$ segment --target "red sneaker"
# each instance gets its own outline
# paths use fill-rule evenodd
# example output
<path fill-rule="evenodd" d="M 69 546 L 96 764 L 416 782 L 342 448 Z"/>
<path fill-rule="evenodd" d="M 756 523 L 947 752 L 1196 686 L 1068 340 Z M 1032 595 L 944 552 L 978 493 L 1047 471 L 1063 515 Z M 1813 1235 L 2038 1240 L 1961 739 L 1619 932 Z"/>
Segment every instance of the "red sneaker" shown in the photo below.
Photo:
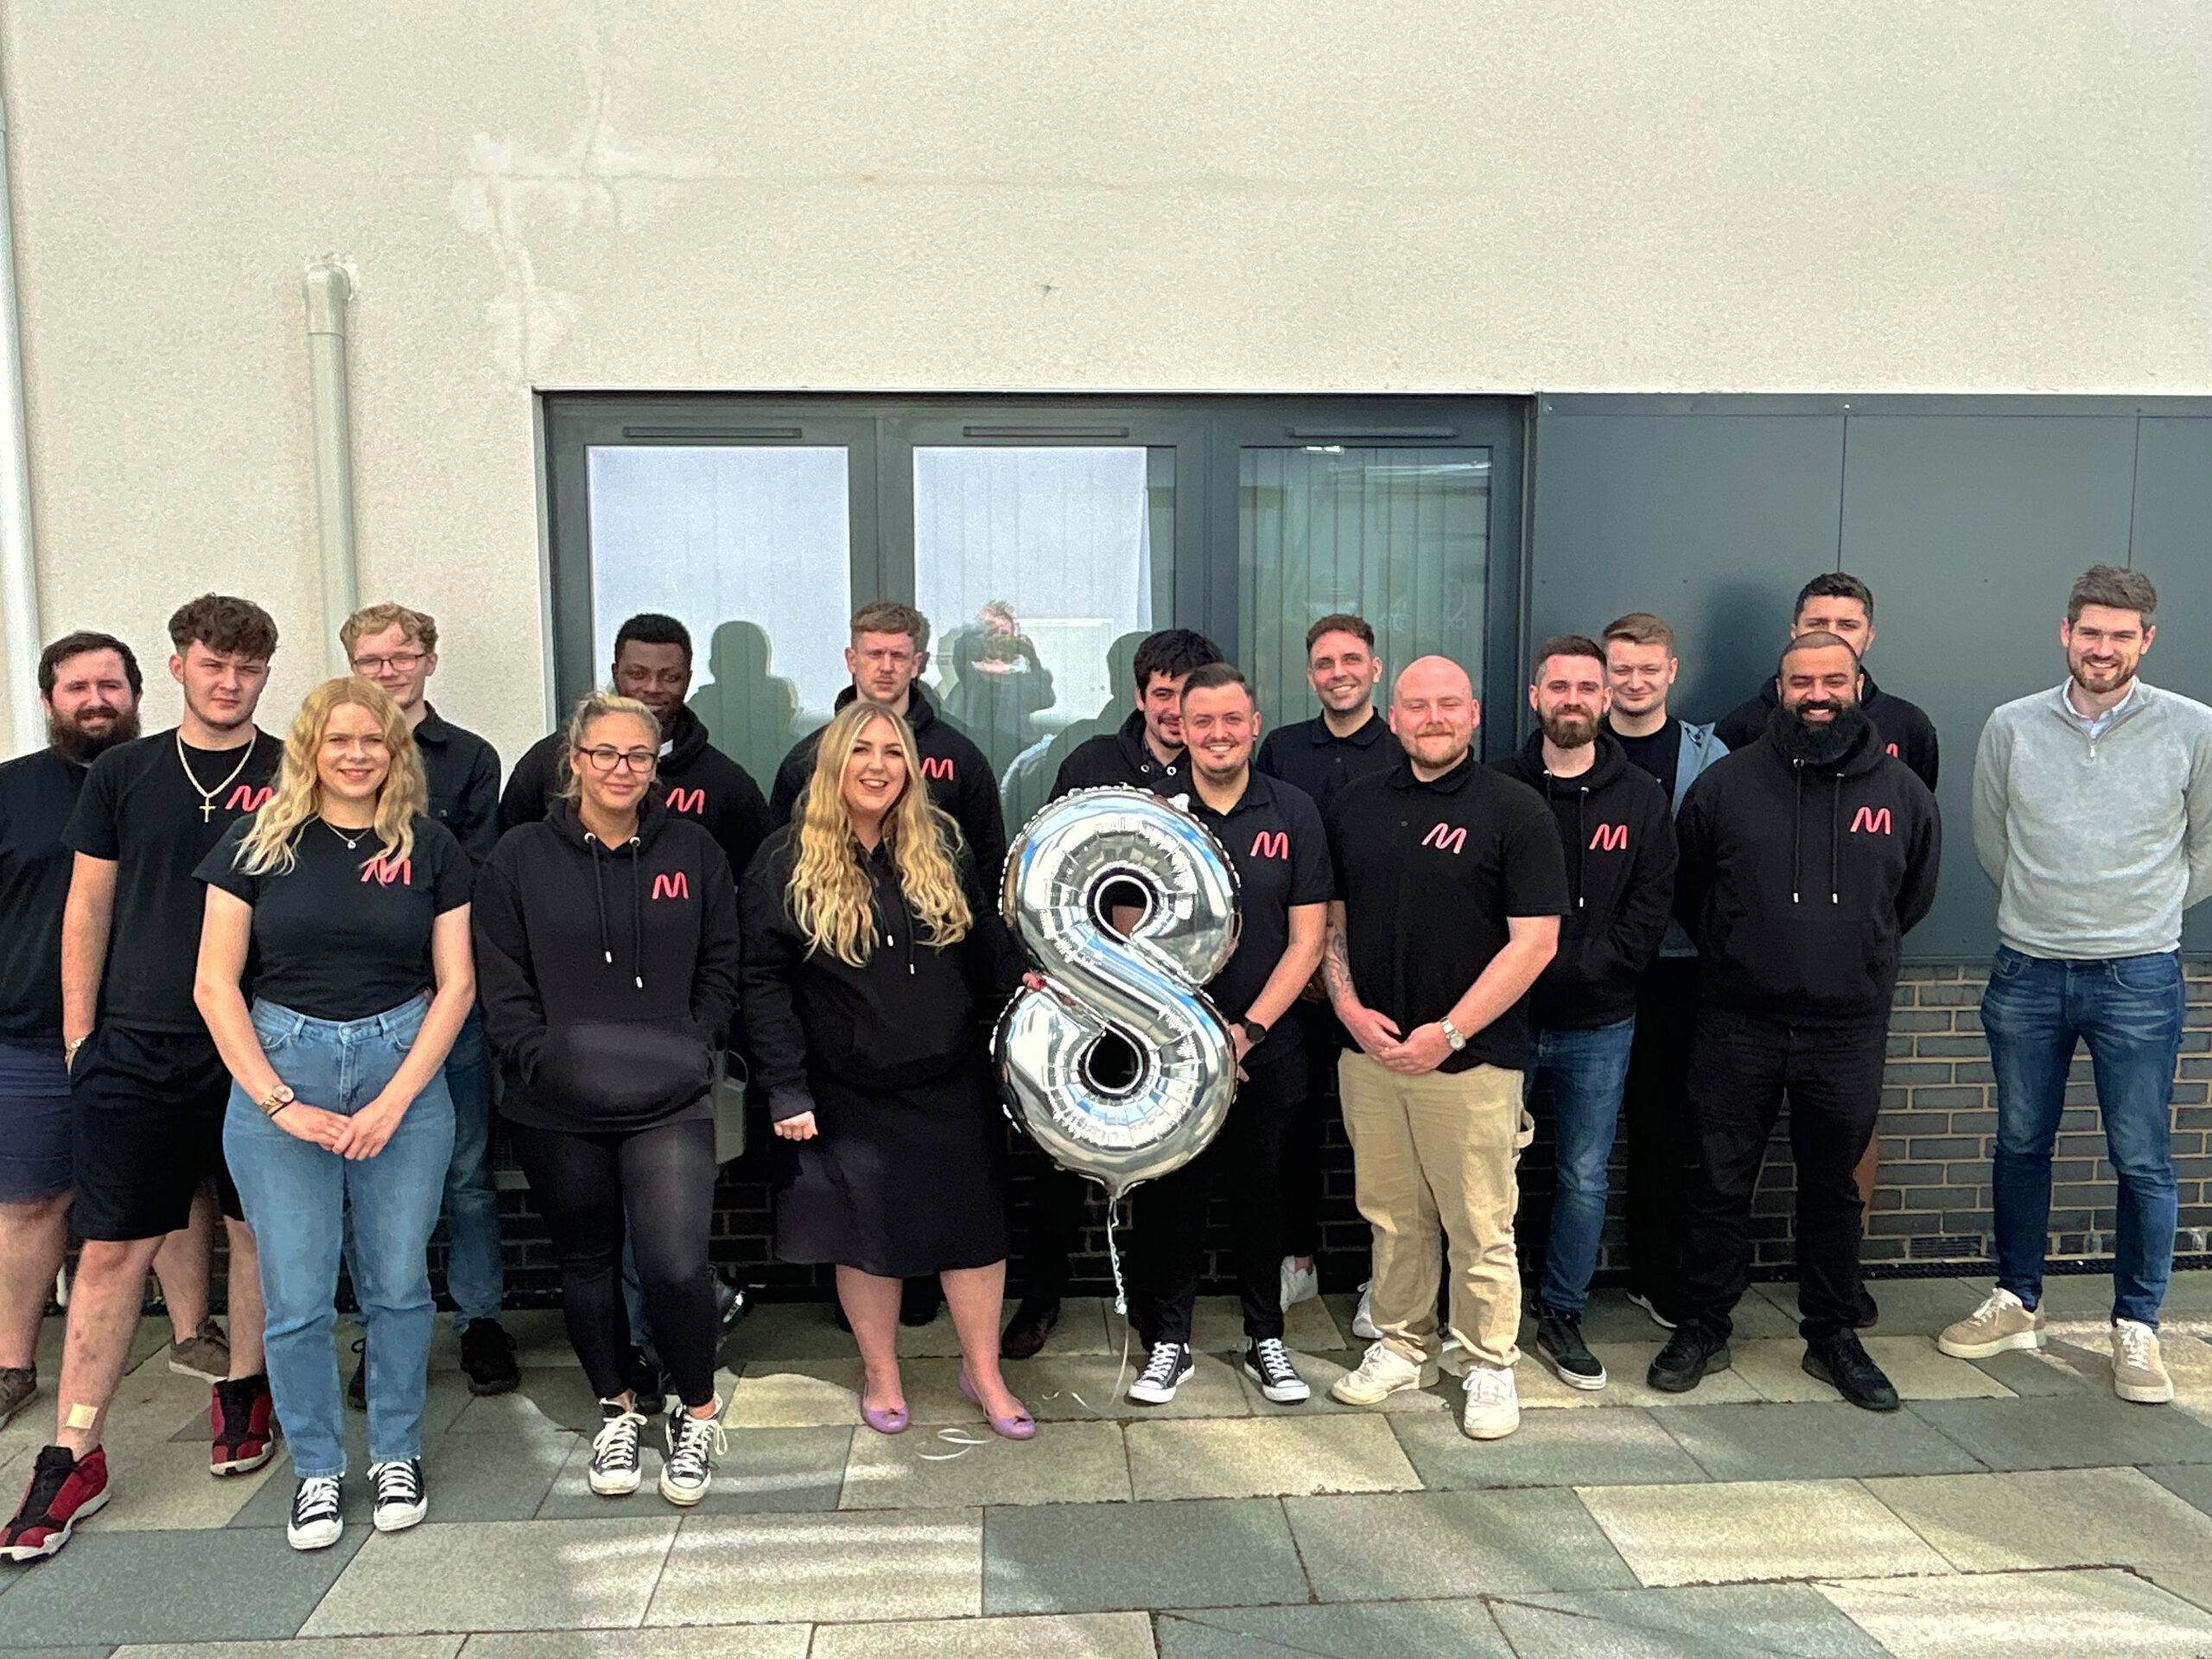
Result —
<path fill-rule="evenodd" d="M 48 1445 L 38 1452 L 30 1484 L 17 1513 L 0 1534 L 0 1558 L 24 1563 L 55 1554 L 67 1543 L 78 1522 L 102 1509 L 109 1498 L 104 1449 L 97 1447 L 77 1459 L 64 1447 Z"/>
<path fill-rule="evenodd" d="M 264 1466 L 274 1454 L 276 1428 L 272 1420 L 272 1400 L 265 1374 L 214 1383 L 211 1401 L 211 1474 L 219 1478 L 249 1472 Z"/>

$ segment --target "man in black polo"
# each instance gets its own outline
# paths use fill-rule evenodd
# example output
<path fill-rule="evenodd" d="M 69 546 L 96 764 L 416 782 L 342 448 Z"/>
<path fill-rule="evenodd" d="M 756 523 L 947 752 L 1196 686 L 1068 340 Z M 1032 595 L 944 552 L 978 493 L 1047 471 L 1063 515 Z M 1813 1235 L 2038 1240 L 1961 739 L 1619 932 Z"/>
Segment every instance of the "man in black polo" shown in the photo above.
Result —
<path fill-rule="evenodd" d="M 1902 938 L 1934 903 L 1941 834 L 1933 796 L 1903 761 L 1889 754 L 1857 701 L 1861 676 L 1855 652 L 1836 635 L 1810 632 L 1794 639 L 1777 664 L 1778 709 L 1757 742 L 1719 760 L 1693 784 L 1680 812 L 1676 911 L 1700 950 L 1702 970 L 1688 1096 L 1700 1154 L 1687 1209 L 1677 1326 L 1648 1371 L 1650 1387 L 1679 1394 L 1730 1363 L 1731 1311 L 1746 1287 L 1752 1198 L 1786 1092 L 1796 1181 L 1795 1239 L 1805 1370 L 1865 1409 L 1897 1410 L 1899 1396 L 1859 1342 L 1861 1199 L 1853 1173 L 1876 1128 Z"/>
<path fill-rule="evenodd" d="M 753 779 L 741 766 L 711 745 L 704 722 L 685 704 L 692 671 L 692 644 L 688 630 L 676 618 L 646 612 L 623 622 L 615 636 L 610 683 L 616 692 L 645 703 L 658 720 L 663 741 L 656 785 L 670 810 L 699 821 L 723 850 L 734 873 L 741 873 L 772 828 L 766 804 Z M 542 818 L 561 787 L 566 721 L 524 753 L 511 775 L 499 803 L 499 831 Z"/>
<path fill-rule="evenodd" d="M 471 1393 L 485 1396 L 512 1390 L 520 1381 L 512 1339 L 499 1322 L 504 1294 L 498 1194 L 490 1160 L 493 1081 L 480 1010 L 472 1007 L 442 1068 L 454 1109 L 454 1138 L 443 1190 L 448 1233 L 446 1287 L 454 1304 L 462 1368 Z M 425 774 L 429 815 L 453 832 L 474 865 L 480 868 L 499 840 L 499 759 L 487 740 L 446 721 L 427 700 L 427 682 L 438 671 L 438 632 L 434 617 L 395 603 L 381 603 L 357 612 L 340 627 L 340 641 L 354 673 L 385 690 L 410 724 Z M 348 1400 L 365 1409 L 365 1355 L 349 1384 Z"/>
<path fill-rule="evenodd" d="M 1398 675 L 1389 718 L 1405 759 L 1394 771 L 1358 779 L 1337 795 L 1327 821 L 1338 898 L 1332 903 L 1323 971 L 1338 1017 L 1358 1047 L 1340 1059 L 1340 1093 L 1353 1151 L 1357 1204 L 1373 1227 L 1372 1318 L 1380 1332 L 1358 1368 L 1331 1387 L 1336 1400 L 1363 1406 L 1433 1381 L 1439 1351 L 1440 1228 L 1450 1243 L 1449 1332 L 1464 1370 L 1463 1432 L 1476 1439 L 1500 1439 L 1519 1426 L 1514 1376 L 1522 1294 L 1514 1240 L 1516 1150 L 1529 1138 L 1522 1098 L 1527 993 L 1555 952 L 1569 891 L 1552 812 L 1529 787 L 1477 762 L 1470 753 L 1480 713 L 1465 671 L 1442 657 L 1418 658 Z"/>
<path fill-rule="evenodd" d="M 41 655 L 37 677 L 49 736 L 46 747 L 0 766 L 0 912 L 9 922 L 0 938 L 0 1427 L 28 1404 L 36 1389 L 35 1353 L 47 1299 L 65 1257 L 72 1188 L 70 1090 L 62 1050 L 60 934 L 73 857 L 61 838 L 92 763 L 105 750 L 137 738 L 142 672 L 128 645 L 105 633 L 76 632 L 52 642 Z"/>
<path fill-rule="evenodd" d="M 1080 788 L 1120 785 L 1149 790 L 1164 797 L 1187 796 L 1192 785 L 1180 722 L 1183 685 L 1196 670 L 1222 661 L 1219 651 L 1207 637 L 1188 629 L 1171 628 L 1150 634 L 1138 645 L 1134 664 L 1135 709 L 1117 732 L 1099 734 L 1080 743 L 1061 764 L 1051 793 L 1053 799 Z M 1027 1290 L 1002 1336 L 1001 1352 L 1007 1358 L 1027 1358 L 1038 1353 L 1060 1317 L 1060 1305 L 1091 1184 L 1047 1164 L 1032 1185 L 1031 1236 L 1025 1260 Z"/>
<path fill-rule="evenodd" d="M 1294 1404 L 1310 1395 L 1283 1347 L 1284 1309 L 1280 1293 L 1280 1161 L 1282 1141 L 1306 1084 L 1301 1027 L 1287 1014 L 1319 962 L 1332 876 L 1320 815 L 1303 791 L 1253 772 L 1249 760 L 1261 721 L 1243 673 L 1230 664 L 1214 664 L 1194 670 L 1183 686 L 1180 723 L 1191 760 L 1192 810 L 1222 843 L 1239 876 L 1240 934 L 1235 951 L 1205 989 L 1230 1026 L 1240 1075 L 1234 1103 L 1216 1139 L 1189 1164 L 1139 1188 L 1135 1201 L 1133 1264 L 1152 1352 L 1128 1395 L 1138 1404 L 1166 1404 L 1194 1368 L 1190 1343 L 1208 1207 L 1216 1185 L 1225 1186 L 1230 1202 L 1247 1351 L 1243 1368 L 1269 1401 Z"/>
<path fill-rule="evenodd" d="M 1357 777 L 1395 767 L 1401 754 L 1373 701 L 1382 672 L 1371 625 L 1357 614 L 1338 613 L 1320 617 L 1306 631 L 1307 681 L 1322 709 L 1318 716 L 1268 729 L 1257 751 L 1254 769 L 1300 787 L 1325 815 L 1339 788 Z M 1314 1257 L 1321 1243 L 1321 1149 L 1326 1120 L 1337 1113 L 1337 1058 L 1346 1040 L 1317 981 L 1291 1012 L 1303 1027 L 1308 1070 L 1307 1094 L 1285 1140 L 1281 1169 L 1283 1257 L 1281 1276 L 1284 1307 L 1319 1294 Z"/>

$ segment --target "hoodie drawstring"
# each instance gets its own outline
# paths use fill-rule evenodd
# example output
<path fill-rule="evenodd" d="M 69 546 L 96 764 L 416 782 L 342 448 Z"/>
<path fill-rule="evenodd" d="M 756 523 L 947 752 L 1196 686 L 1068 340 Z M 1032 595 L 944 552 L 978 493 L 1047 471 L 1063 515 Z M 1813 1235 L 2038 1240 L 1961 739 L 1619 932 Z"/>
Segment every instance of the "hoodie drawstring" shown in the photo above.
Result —
<path fill-rule="evenodd" d="M 1576 839 L 1578 851 L 1575 890 L 1575 906 L 1580 911 L 1586 906 L 1586 873 L 1589 836 L 1586 818 L 1586 810 L 1590 791 L 1586 784 L 1580 788 L 1578 795 L 1578 827 Z"/>
<path fill-rule="evenodd" d="M 1793 906 L 1800 901 L 1800 869 L 1802 852 L 1802 825 L 1803 762 L 1793 760 L 1791 763 L 1795 779 L 1795 804 L 1793 810 L 1793 843 L 1791 875 Z"/>
<path fill-rule="evenodd" d="M 613 960 L 598 849 L 601 845 L 590 832 L 586 832 L 585 842 L 591 855 L 594 874 L 594 883 L 603 959 L 606 964 L 611 966 Z"/>
<path fill-rule="evenodd" d="M 1831 828 L 1831 860 L 1830 878 L 1832 906 L 1840 906 L 1840 788 L 1843 773 L 1839 770 L 1833 777 Z"/>
<path fill-rule="evenodd" d="M 632 869 L 633 926 L 633 981 L 635 988 L 641 992 L 645 988 L 642 975 L 643 959 L 643 909 L 645 901 L 639 855 L 639 837 L 633 836 L 628 843 Z"/>
<path fill-rule="evenodd" d="M 1832 906 L 1840 906 L 1840 791 L 1843 773 L 1840 769 L 1832 775 L 1832 798 L 1830 846 L 1830 894 Z M 1792 904 L 1800 903 L 1803 762 L 1795 760 L 1791 763 L 1796 781 L 1796 802 L 1793 812 Z"/>

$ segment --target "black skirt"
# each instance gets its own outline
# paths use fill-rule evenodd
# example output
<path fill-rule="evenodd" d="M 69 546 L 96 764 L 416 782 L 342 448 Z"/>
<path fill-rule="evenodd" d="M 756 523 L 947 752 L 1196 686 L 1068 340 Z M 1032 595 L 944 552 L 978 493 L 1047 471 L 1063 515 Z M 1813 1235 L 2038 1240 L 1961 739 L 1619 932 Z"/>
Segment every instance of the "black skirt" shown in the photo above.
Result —
<path fill-rule="evenodd" d="M 999 1262 L 1008 1255 L 1003 1166 L 1005 1123 L 989 1063 L 980 1057 L 949 1078 L 896 1090 L 862 1090 L 817 1071 L 810 1078 L 819 1134 L 805 1142 L 778 1141 L 785 1154 L 778 1174 L 776 1245 L 779 1259 L 796 1264 L 835 1263 L 887 1278 L 910 1278 Z"/>

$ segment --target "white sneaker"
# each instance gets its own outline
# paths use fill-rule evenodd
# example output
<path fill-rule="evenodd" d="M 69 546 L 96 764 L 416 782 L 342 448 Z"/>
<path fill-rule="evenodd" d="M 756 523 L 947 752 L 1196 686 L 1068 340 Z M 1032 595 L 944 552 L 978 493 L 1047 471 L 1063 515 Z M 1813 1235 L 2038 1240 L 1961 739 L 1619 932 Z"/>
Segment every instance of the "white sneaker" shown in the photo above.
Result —
<path fill-rule="evenodd" d="M 2175 1387 L 2161 1360 L 2158 1339 L 2154 1328 L 2136 1320 L 2119 1319 L 2113 1322 L 2111 1339 L 2115 1392 L 2121 1399 L 2138 1403 L 2167 1403 L 2175 1398 Z"/>
<path fill-rule="evenodd" d="M 298 1483 L 287 1527 L 287 1541 L 295 1550 L 311 1551 L 327 1548 L 336 1542 L 342 1532 L 340 1481 L 334 1477 L 305 1478 Z"/>
<path fill-rule="evenodd" d="M 1961 1359 L 1983 1359 L 2007 1351 L 2039 1349 L 2044 1344 L 2044 1317 L 2040 1310 L 2029 1311 L 2013 1293 L 1999 1287 L 1967 1318 L 1948 1325 L 1936 1338 L 1936 1346 L 1944 1354 Z"/>
<path fill-rule="evenodd" d="M 1181 1382 L 1195 1373 L 1195 1361 L 1187 1344 L 1167 1340 L 1154 1343 L 1147 1367 L 1129 1385 L 1126 1396 L 1133 1402 L 1151 1405 L 1171 1403 Z"/>
<path fill-rule="evenodd" d="M 407 1529 L 421 1522 L 428 1513 L 420 1459 L 372 1463 L 367 1473 L 375 1497 L 372 1522 L 378 1532 L 392 1532 Z"/>
<path fill-rule="evenodd" d="M 1395 1392 L 1432 1386 L 1439 1374 L 1433 1363 L 1415 1364 L 1378 1340 L 1370 1344 L 1358 1369 L 1338 1379 L 1330 1389 L 1331 1396 L 1342 1403 L 1363 1406 L 1376 1404 Z"/>
<path fill-rule="evenodd" d="M 645 1423 L 645 1416 L 614 1400 L 601 1399 L 602 1425 L 594 1439 L 588 1475 L 588 1487 L 595 1495 L 620 1496 L 636 1492 L 642 1480 L 639 1437 Z"/>
<path fill-rule="evenodd" d="M 1470 1438 L 1483 1440 L 1501 1439 L 1513 1433 L 1519 1426 L 1521 1414 L 1514 1372 L 1510 1369 L 1471 1363 L 1466 1367 L 1463 1386 L 1466 1396 L 1462 1420 L 1463 1433 Z"/>
<path fill-rule="evenodd" d="M 1360 1287 L 1360 1298 L 1352 1320 L 1351 1330 L 1356 1338 L 1372 1342 L 1380 1340 L 1382 1334 L 1371 1318 L 1370 1281 L 1363 1282 Z"/>
<path fill-rule="evenodd" d="M 1286 1312 L 1295 1304 L 1319 1296 L 1318 1269 L 1311 1265 L 1300 1268 L 1294 1257 L 1286 1255 L 1282 1261 L 1281 1269 L 1281 1306 Z"/>

